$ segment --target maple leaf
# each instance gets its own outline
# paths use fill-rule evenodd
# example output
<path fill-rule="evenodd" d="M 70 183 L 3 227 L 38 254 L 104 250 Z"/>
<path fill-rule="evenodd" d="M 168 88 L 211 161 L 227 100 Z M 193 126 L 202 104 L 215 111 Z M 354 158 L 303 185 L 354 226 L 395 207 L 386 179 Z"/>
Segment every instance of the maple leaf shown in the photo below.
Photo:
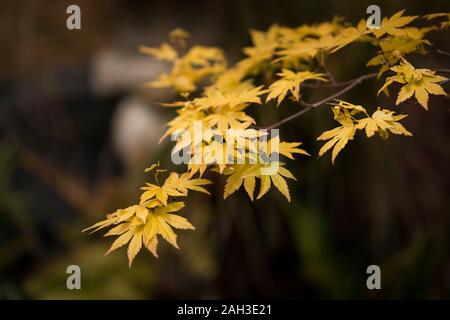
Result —
<path fill-rule="evenodd" d="M 287 69 L 283 69 L 282 72 L 277 74 L 281 78 L 270 85 L 269 90 L 270 92 L 266 98 L 266 102 L 271 100 L 277 98 L 277 108 L 289 91 L 291 93 L 297 102 L 300 98 L 300 86 L 302 82 L 312 79 L 322 81 L 327 81 L 324 77 L 323 79 L 324 74 L 307 71 L 295 72 Z"/>
<path fill-rule="evenodd" d="M 110 214 L 107 215 L 107 219 L 100 221 L 89 227 L 83 229 L 82 232 L 91 231 L 90 233 L 93 233 L 102 229 L 110 226 L 117 222 L 117 214 L 120 209 L 118 211 L 117 209 L 114 213 Z"/>
<path fill-rule="evenodd" d="M 279 145 L 279 153 L 289 158 L 290 159 L 294 159 L 293 154 L 300 154 L 307 155 L 309 156 L 310 154 L 304 150 L 300 148 L 296 148 L 302 144 L 301 142 L 291 142 L 293 143 L 285 142 L 281 142 Z"/>
<path fill-rule="evenodd" d="M 226 90 L 222 92 L 218 86 L 214 85 L 206 88 L 203 96 L 199 98 L 194 99 L 193 103 L 201 109 L 209 109 L 207 108 L 219 109 L 225 106 L 232 108 L 239 106 L 247 107 L 250 103 L 261 104 L 261 95 L 267 92 L 262 86 L 254 87 L 247 83 L 242 86 L 238 86 L 231 88 L 230 87 Z"/>
<path fill-rule="evenodd" d="M 150 55 L 154 57 L 159 60 L 173 61 L 177 59 L 178 55 L 176 50 L 169 44 L 165 43 L 164 43 L 158 48 L 153 48 L 144 46 L 140 46 L 139 49 L 142 53 Z"/>
<path fill-rule="evenodd" d="M 271 175 L 271 180 L 275 187 L 285 196 L 289 203 L 291 200 L 289 190 L 286 180 L 284 179 L 282 175 L 278 174 L 274 175 Z"/>
<path fill-rule="evenodd" d="M 393 111 L 386 109 L 377 108 L 371 117 L 365 118 L 357 121 L 356 129 L 365 129 L 366 137 L 372 137 L 376 131 L 384 138 L 388 136 L 385 134 L 389 131 L 394 134 L 400 135 L 411 136 L 412 134 L 401 124 L 397 121 L 404 119 L 407 115 L 394 115 Z"/>
<path fill-rule="evenodd" d="M 325 143 L 319 151 L 319 156 L 321 156 L 325 153 L 331 148 L 333 147 L 332 156 L 332 163 L 334 164 L 335 159 L 339 153 L 345 146 L 349 140 L 353 140 L 356 129 L 353 125 L 344 125 L 325 132 L 320 135 L 316 140 L 330 140 L 326 143 Z"/>
<path fill-rule="evenodd" d="M 181 196 L 185 196 L 184 194 L 177 190 L 177 188 L 172 186 L 173 185 L 168 185 L 164 184 L 163 186 L 159 186 L 154 184 L 146 183 L 146 186 L 141 188 L 144 192 L 141 196 L 140 200 L 141 204 L 146 202 L 154 197 L 159 201 L 160 201 L 162 205 L 167 205 L 168 197 L 170 196 L 177 197 Z"/>
<path fill-rule="evenodd" d="M 429 14 L 422 17 L 423 18 L 427 18 L 425 19 L 430 20 L 438 18 L 446 18 L 444 22 L 443 20 L 440 24 L 440 29 L 446 29 L 450 27 L 450 13 L 432 13 L 434 14 Z"/>
<path fill-rule="evenodd" d="M 378 76 L 379 77 L 385 72 L 389 70 L 391 66 L 395 65 L 405 55 L 418 50 L 423 50 L 423 46 L 426 44 L 430 45 L 431 43 L 424 38 L 427 32 L 431 31 L 434 28 L 407 28 L 406 31 L 407 35 L 403 36 L 390 36 L 377 40 L 377 44 L 380 48 L 378 54 L 367 62 L 366 66 L 374 66 L 381 65 L 381 67 Z"/>
<path fill-rule="evenodd" d="M 261 100 L 260 96 L 269 91 L 262 88 L 265 86 L 257 86 L 259 87 L 251 88 L 246 87 L 242 88 L 236 88 L 235 90 L 229 91 L 227 95 L 229 100 L 228 104 L 232 107 L 242 104 L 248 104 L 250 103 L 261 104 Z"/>
<path fill-rule="evenodd" d="M 129 242 L 127 253 L 130 267 L 136 256 L 143 246 L 152 252 L 157 258 L 157 246 L 158 242 L 157 235 L 161 235 L 165 240 L 177 248 L 176 236 L 171 227 L 178 229 L 195 229 L 187 219 L 170 213 L 178 211 L 184 207 L 184 202 L 169 202 L 169 196 L 178 197 L 184 197 L 188 195 L 188 191 L 191 190 L 209 194 L 203 186 L 211 183 L 208 179 L 193 178 L 193 172 L 187 172 L 180 175 L 178 173 L 172 172 L 165 180 L 162 186 L 148 183 L 142 188 L 144 191 L 141 196 L 139 204 L 133 205 L 126 208 L 117 210 L 112 213 L 107 215 L 106 219 L 99 222 L 81 231 L 83 232 L 88 231 L 96 232 L 107 227 L 112 227 L 104 236 L 118 236 L 105 255 L 123 246 Z M 159 169 L 159 162 L 146 169 L 146 172 L 155 171 L 155 180 L 159 173 L 165 172 L 166 170 Z"/>
<path fill-rule="evenodd" d="M 167 205 L 167 201 L 169 196 L 178 197 L 182 196 L 184 197 L 188 195 L 188 190 L 193 190 L 209 194 L 207 190 L 200 186 L 212 183 L 206 179 L 192 179 L 192 173 L 185 173 L 180 176 L 177 172 L 172 172 L 161 187 L 154 184 L 146 183 L 146 186 L 141 188 L 141 189 L 146 191 L 141 195 L 140 202 L 142 204 L 148 202 L 150 199 L 155 198 L 160 201 L 162 205 Z"/>
<path fill-rule="evenodd" d="M 244 187 L 251 200 L 253 201 L 254 197 L 254 192 L 255 188 L 256 180 L 255 176 L 249 176 L 244 178 Z"/>
<path fill-rule="evenodd" d="M 341 100 L 337 100 L 337 103 L 331 103 L 332 108 L 334 115 L 334 119 L 342 125 L 336 128 L 323 132 L 316 140 L 330 140 L 324 144 L 319 151 L 319 157 L 326 153 L 329 149 L 333 148 L 332 153 L 332 163 L 334 164 L 335 159 L 340 152 L 346 145 L 349 140 L 353 140 L 356 129 L 353 117 L 355 114 L 362 113 L 367 113 L 365 109 L 361 106 L 352 104 Z"/>
<path fill-rule="evenodd" d="M 371 32 L 378 38 L 386 34 L 397 36 L 402 36 L 406 34 L 406 31 L 401 28 L 407 25 L 419 16 L 402 16 L 405 10 L 401 10 L 389 18 L 384 17 L 382 21 L 379 29 L 370 29 Z"/>
<path fill-rule="evenodd" d="M 277 45 L 277 43 L 272 36 L 270 32 L 264 32 L 256 30 L 251 30 L 250 33 L 253 45 L 252 47 L 247 47 L 243 49 L 243 52 L 250 57 L 247 61 L 252 61 L 255 66 L 263 61 L 271 58 Z"/>
<path fill-rule="evenodd" d="M 276 55 L 282 56 L 274 61 L 274 63 L 280 61 L 293 61 L 301 59 L 308 61 L 315 57 L 319 52 L 322 46 L 319 40 L 313 39 L 306 40 L 297 42 L 289 47 L 285 49 L 278 51 Z"/>
<path fill-rule="evenodd" d="M 404 84 L 399 91 L 396 101 L 396 105 L 410 98 L 414 95 L 419 104 L 426 110 L 428 110 L 428 104 L 429 94 L 438 95 L 447 95 L 443 88 L 438 83 L 448 79 L 446 77 L 435 75 L 435 71 L 427 69 L 417 69 L 409 63 L 406 59 L 402 58 L 402 62 L 398 65 L 391 68 L 396 74 L 394 76 L 388 77 L 383 85 L 378 92 L 378 94 L 388 88 L 393 82 Z"/>
<path fill-rule="evenodd" d="M 366 24 L 365 20 L 361 20 L 356 27 L 349 27 L 342 30 L 339 33 L 336 37 L 330 39 L 330 43 L 326 47 L 327 50 L 331 50 L 331 54 L 337 51 L 351 43 L 361 38 L 365 34 L 367 33 Z"/>
<path fill-rule="evenodd" d="M 259 175 L 260 181 L 261 181 L 260 186 L 260 191 L 258 195 L 257 199 L 259 199 L 271 189 L 271 181 L 277 189 L 284 195 L 289 203 L 291 200 L 289 190 L 287 183 L 285 178 L 291 179 L 296 181 L 297 180 L 291 172 L 287 169 L 283 167 L 284 164 L 280 162 L 276 171 L 275 171 L 270 174 Z"/>
<path fill-rule="evenodd" d="M 226 134 L 226 130 L 231 128 L 236 129 L 245 129 L 256 123 L 255 120 L 244 112 L 242 110 L 247 107 L 244 105 L 233 107 L 224 107 L 214 113 L 211 114 L 205 118 L 205 122 L 207 123 L 207 127 L 214 127 L 218 129 L 220 133 L 224 135 Z"/>
<path fill-rule="evenodd" d="M 332 161 L 333 165 L 337 156 L 347 144 L 349 140 L 353 140 L 356 131 L 365 129 L 366 136 L 370 138 L 377 132 L 383 138 L 387 138 L 389 132 L 399 135 L 411 136 L 412 134 L 403 127 L 398 121 L 406 117 L 406 115 L 394 115 L 394 112 L 386 109 L 377 108 L 373 115 L 369 116 L 365 108 L 359 105 L 355 105 L 338 99 L 336 103 L 331 103 L 333 110 L 334 118 L 342 125 L 333 129 L 323 132 L 316 140 L 329 140 L 323 145 L 319 151 L 319 156 L 323 156 L 326 152 L 332 148 Z M 354 116 L 364 114 L 364 118 L 358 119 Z"/>
<path fill-rule="evenodd" d="M 109 249 L 105 254 L 106 255 L 119 248 L 129 243 L 127 252 L 130 268 L 134 259 L 141 249 L 143 245 L 150 250 L 155 257 L 158 257 L 156 245 L 158 244 L 157 235 L 161 235 L 165 240 L 178 249 L 177 237 L 172 228 L 181 229 L 196 229 L 186 218 L 170 213 L 181 210 L 184 206 L 184 202 L 175 202 L 163 207 L 159 207 L 154 210 L 150 210 L 144 207 L 146 219 L 142 220 L 138 216 L 134 217 L 128 217 L 126 222 L 122 223 L 115 227 L 105 234 L 105 236 L 118 236 Z"/>
<path fill-rule="evenodd" d="M 231 175 L 227 179 L 225 186 L 223 196 L 225 200 L 228 197 L 240 188 L 245 179 L 251 177 L 255 177 L 259 172 L 259 165 L 255 164 L 245 164 L 241 165 L 235 165 L 231 166 L 229 170 L 223 173 Z M 253 198 L 253 194 L 249 194 L 250 198 Z M 247 192 L 249 192 L 250 187 L 246 188 Z M 254 185 L 253 187 L 251 190 L 254 190 Z"/>
<path fill-rule="evenodd" d="M 185 195 L 186 195 L 188 194 L 188 190 L 191 190 L 208 194 L 210 193 L 204 188 L 200 186 L 211 184 L 211 180 L 197 178 L 193 179 L 192 177 L 192 173 L 188 172 L 187 172 L 180 175 L 177 174 L 173 175 L 173 182 L 171 182 L 177 189 Z"/>
<path fill-rule="evenodd" d="M 143 239 L 146 246 L 151 243 L 154 238 L 158 235 L 160 235 L 175 248 L 179 249 L 177 242 L 177 237 L 172 228 L 181 229 L 190 229 L 194 230 L 195 228 L 186 218 L 170 213 L 178 211 L 184 207 L 184 202 L 175 202 L 163 207 L 156 208 L 149 216 L 148 220 L 143 229 Z M 151 250 L 154 255 L 157 256 L 155 247 L 155 250 Z"/>
<path fill-rule="evenodd" d="M 226 68 L 226 59 L 221 49 L 215 47 L 195 46 L 189 49 L 183 57 L 178 57 L 175 50 L 169 44 L 165 43 L 159 48 L 140 47 L 141 51 L 154 57 L 161 60 L 167 60 L 173 63 L 172 69 L 170 73 L 160 75 L 159 79 L 145 83 L 144 86 L 155 88 L 173 87 L 178 91 L 182 93 L 191 92 L 196 89 L 196 84 L 209 76 L 223 72 Z"/>
<path fill-rule="evenodd" d="M 294 159 L 293 154 L 301 154 L 309 156 L 310 155 L 307 151 L 303 150 L 305 149 L 297 148 L 302 145 L 302 142 L 290 142 L 280 141 L 280 137 L 278 136 L 271 139 L 271 140 L 267 142 L 267 155 L 270 156 L 275 151 L 282 155 L 283 155 L 290 159 Z M 274 146 L 278 148 L 277 150 L 272 150 L 272 146 Z"/>
<path fill-rule="evenodd" d="M 296 180 L 290 171 L 283 167 L 284 163 L 272 163 L 268 165 L 260 164 L 237 165 L 233 165 L 223 172 L 229 176 L 226 182 L 224 193 L 224 199 L 225 199 L 235 192 L 243 185 L 252 202 L 253 200 L 256 181 L 256 177 L 261 180 L 260 189 L 257 199 L 259 199 L 269 191 L 272 182 L 277 189 L 285 196 L 288 201 L 290 201 L 289 189 L 285 178 Z M 270 167 L 272 165 L 276 165 L 277 170 L 269 173 L 263 173 L 262 169 Z"/>

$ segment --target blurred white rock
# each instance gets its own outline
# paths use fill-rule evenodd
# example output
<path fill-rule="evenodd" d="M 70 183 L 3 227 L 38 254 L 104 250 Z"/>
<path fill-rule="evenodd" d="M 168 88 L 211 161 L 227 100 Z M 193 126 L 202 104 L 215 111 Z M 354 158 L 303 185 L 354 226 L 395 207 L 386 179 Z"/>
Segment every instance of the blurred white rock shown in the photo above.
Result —
<path fill-rule="evenodd" d="M 143 82 L 144 83 L 158 78 L 161 73 L 170 72 L 170 65 L 166 63 L 153 59 L 147 55 L 139 54 L 136 49 L 136 54 L 125 53 L 114 49 L 101 49 L 93 56 L 90 68 L 90 84 L 93 92 L 100 95 L 104 95 L 113 94 L 117 92 L 133 92 L 142 87 Z M 158 95 L 160 90 L 153 90 L 152 94 Z"/>
<path fill-rule="evenodd" d="M 143 166 L 147 164 L 146 162 L 158 152 L 159 148 L 159 140 L 163 133 L 164 121 L 153 107 L 156 108 L 138 96 L 130 96 L 120 102 L 112 119 L 111 135 L 113 146 L 119 156 L 127 169 L 132 170 L 136 169 L 143 170 Z"/>

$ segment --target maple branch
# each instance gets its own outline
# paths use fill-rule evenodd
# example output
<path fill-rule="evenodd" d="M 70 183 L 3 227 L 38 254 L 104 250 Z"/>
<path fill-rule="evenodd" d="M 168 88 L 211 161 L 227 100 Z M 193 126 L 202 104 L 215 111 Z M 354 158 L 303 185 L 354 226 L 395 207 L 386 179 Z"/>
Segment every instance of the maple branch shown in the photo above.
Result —
<path fill-rule="evenodd" d="M 450 52 L 449 54 L 448 52 L 438 49 L 435 51 L 440 54 L 447 55 L 445 56 L 450 56 Z"/>
<path fill-rule="evenodd" d="M 302 83 L 301 86 L 307 88 L 329 88 L 340 87 L 345 86 L 351 84 L 360 78 L 361 77 L 359 77 L 348 80 L 339 82 L 331 83 Z"/>
<path fill-rule="evenodd" d="M 281 125 L 299 117 L 305 113 L 326 103 L 345 93 L 349 91 L 364 81 L 376 77 L 378 73 L 369 73 L 371 74 L 366 74 L 352 80 L 350 80 L 349 85 L 334 94 L 314 103 L 308 103 L 300 100 L 300 104 L 307 107 L 277 122 L 266 128 L 267 129 L 272 129 L 280 126 Z"/>
<path fill-rule="evenodd" d="M 359 78 L 355 78 L 353 79 L 340 82 L 328 83 L 303 83 L 302 82 L 301 87 L 310 88 L 329 88 L 340 87 L 345 86 L 352 83 L 358 79 Z M 450 73 L 450 69 L 433 69 L 433 71 L 444 73 Z"/>

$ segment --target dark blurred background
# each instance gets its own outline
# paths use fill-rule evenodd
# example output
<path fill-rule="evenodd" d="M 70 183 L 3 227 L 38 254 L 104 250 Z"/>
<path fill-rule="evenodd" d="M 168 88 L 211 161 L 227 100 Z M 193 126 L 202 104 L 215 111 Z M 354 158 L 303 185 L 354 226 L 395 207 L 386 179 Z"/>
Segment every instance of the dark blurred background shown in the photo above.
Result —
<path fill-rule="evenodd" d="M 248 29 L 265 29 L 274 23 L 289 26 L 325 21 L 338 14 L 354 24 L 364 17 L 368 4 L 379 4 L 383 16 L 389 16 L 405 7 L 410 15 L 449 11 L 449 1 L 262 1 L 91 1 L 5 0 L 0 5 L 0 299 L 57 299 L 246 298 L 450 298 L 449 198 L 450 184 L 450 119 L 448 97 L 431 97 L 429 113 L 415 107 L 404 122 L 414 137 L 393 136 L 386 140 L 357 138 L 346 147 L 333 166 L 329 157 L 315 158 L 321 143 L 314 142 L 317 135 L 334 126 L 329 108 L 322 108 L 282 127 L 281 134 L 285 140 L 301 140 L 313 157 L 287 163 L 300 182 L 290 184 L 292 199 L 290 204 L 275 191 L 253 204 L 242 190 L 224 201 L 222 195 L 224 180 L 213 174 L 212 196 L 191 195 L 184 213 L 197 228 L 194 232 L 180 232 L 180 251 L 161 242 L 159 260 L 143 251 L 128 269 L 125 249 L 103 257 L 112 240 L 80 233 L 81 229 L 103 218 L 104 214 L 136 202 L 140 186 L 145 180 L 144 167 L 159 160 L 162 166 L 172 169 L 168 141 L 158 144 L 165 122 L 174 116 L 173 110 L 164 110 L 155 103 L 173 101 L 177 97 L 172 91 L 143 89 L 140 84 L 153 79 L 169 67 L 138 53 L 138 45 L 158 46 L 173 28 L 182 27 L 191 33 L 190 44 L 216 45 L 223 48 L 231 62 L 242 57 L 241 48 L 250 44 Z M 347 80 L 370 71 L 364 65 L 376 51 L 365 45 L 350 45 L 330 58 L 328 65 L 338 80 Z M 376 95 L 379 84 L 370 81 L 342 97 L 371 108 L 381 105 L 393 106 L 392 100 Z M 278 110 L 266 105 L 255 114 L 260 125 L 269 125 L 297 110 L 295 104 Z M 427 57 L 411 56 L 412 62 L 423 67 L 449 68 L 449 58 L 431 52 Z M 82 272 L 82 291 L 66 289 L 66 267 L 72 264 L 80 265 Z M 366 289 L 366 267 L 372 264 L 380 265 L 382 273 L 382 291 Z M 69 31 L 66 27 L 66 7 L 71 4 L 80 5 L 82 30 Z M 441 50 L 450 51 L 448 31 L 430 33 L 430 40 Z M 328 92 L 305 95 L 306 100 L 315 101 Z"/>

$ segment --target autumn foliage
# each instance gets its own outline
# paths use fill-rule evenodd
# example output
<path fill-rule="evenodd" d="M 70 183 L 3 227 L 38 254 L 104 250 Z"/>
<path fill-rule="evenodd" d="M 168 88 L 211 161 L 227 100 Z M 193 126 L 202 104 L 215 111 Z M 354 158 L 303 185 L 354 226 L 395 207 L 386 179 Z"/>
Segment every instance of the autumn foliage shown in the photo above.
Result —
<path fill-rule="evenodd" d="M 406 117 L 397 106 L 361 106 L 357 102 L 339 100 L 340 96 L 365 81 L 374 80 L 380 82 L 378 94 L 394 94 L 398 105 L 410 100 L 428 110 L 430 95 L 447 95 L 442 86 L 449 79 L 437 73 L 448 72 L 444 70 L 431 70 L 412 65 L 406 58 L 412 53 L 426 54 L 432 50 L 432 44 L 425 37 L 431 32 L 444 32 L 450 25 L 450 13 L 429 14 L 423 17 L 405 15 L 403 10 L 382 21 L 379 29 L 369 29 L 363 19 L 354 27 L 339 17 L 327 22 L 291 28 L 275 25 L 264 31 L 250 31 L 252 46 L 243 49 L 244 58 L 230 67 L 222 50 L 215 47 L 195 46 L 187 48 L 188 33 L 180 28 L 171 32 L 169 41 L 156 48 L 140 47 L 141 52 L 172 64 L 171 72 L 145 84 L 151 88 L 171 87 L 180 94 L 180 100 L 162 105 L 174 109 L 174 116 L 162 138 L 181 132 L 176 141 L 172 152 L 200 147 L 200 161 L 190 160 L 184 173 L 167 173 L 156 164 L 145 170 L 154 174 L 154 182 L 145 184 L 139 203 L 107 215 L 106 219 L 86 229 L 96 231 L 110 227 L 105 236 L 118 236 L 107 253 L 128 244 L 129 266 L 143 246 L 156 256 L 159 236 L 178 249 L 177 237 L 173 229 L 194 229 L 193 225 L 178 213 L 184 206 L 183 198 L 193 191 L 208 193 L 204 186 L 212 182 L 202 177 L 209 171 L 226 176 L 226 183 L 222 197 L 226 198 L 243 188 L 252 201 L 263 197 L 273 186 L 290 202 L 290 195 L 287 180 L 297 180 L 282 161 L 299 156 L 307 157 L 309 153 L 301 148 L 301 142 L 285 142 L 278 136 L 268 136 L 269 142 L 277 142 L 279 158 L 276 171 L 267 170 L 272 164 L 267 159 L 275 152 L 269 147 L 262 153 L 255 152 L 257 139 L 261 134 L 254 119 L 246 113 L 247 108 L 268 104 L 281 109 L 285 100 L 290 99 L 298 104 L 300 111 L 268 128 L 276 128 L 317 107 L 328 104 L 337 126 L 323 133 L 316 139 L 324 143 L 319 152 L 320 158 L 330 151 L 333 164 L 338 155 L 359 132 L 358 139 L 371 138 L 377 135 L 384 139 L 391 135 L 413 136 L 400 122 Z M 377 55 L 366 58 L 368 68 L 376 68 L 376 72 L 362 75 L 355 79 L 337 83 L 327 68 L 326 58 L 351 43 L 367 43 L 377 48 Z M 301 98 L 303 90 L 318 90 L 322 86 L 338 88 L 336 94 L 314 103 L 308 103 Z M 245 142 L 245 148 L 225 149 L 223 142 L 238 138 L 227 135 L 229 129 L 240 130 L 239 138 Z M 205 133 L 199 141 L 190 140 L 199 121 Z M 224 161 L 230 156 L 241 159 L 243 163 L 228 163 Z M 389 92 L 393 83 L 401 84 L 398 92 Z"/>

